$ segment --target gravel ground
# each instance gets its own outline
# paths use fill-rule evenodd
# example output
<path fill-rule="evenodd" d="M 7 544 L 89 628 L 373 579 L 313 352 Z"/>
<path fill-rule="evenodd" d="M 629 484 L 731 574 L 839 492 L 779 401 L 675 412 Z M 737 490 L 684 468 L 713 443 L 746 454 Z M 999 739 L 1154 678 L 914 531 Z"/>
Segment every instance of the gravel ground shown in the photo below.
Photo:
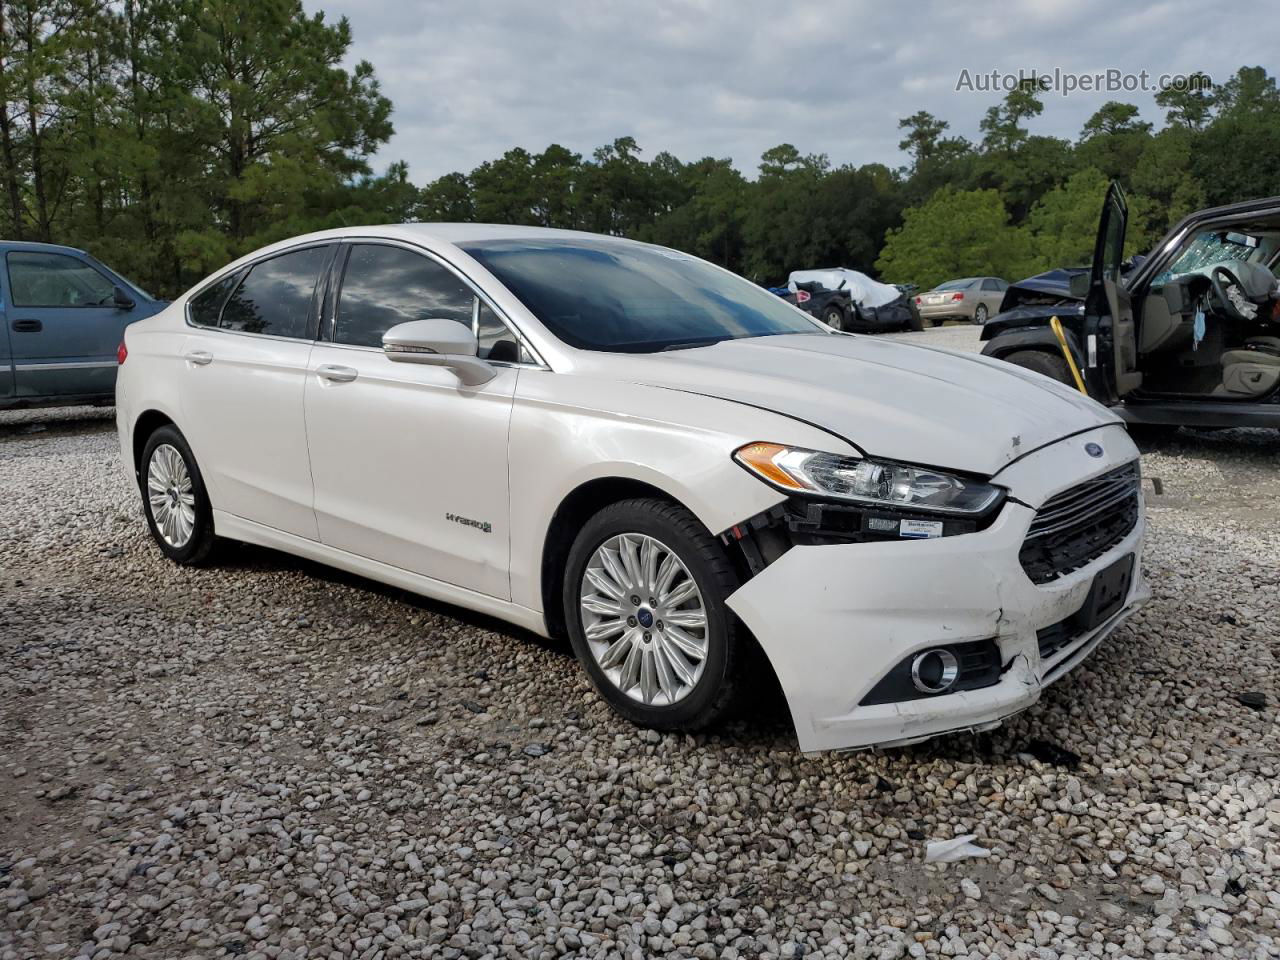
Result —
<path fill-rule="evenodd" d="M 0 415 L 0 935 L 0 960 L 52 957 L 895 957 L 1280 956 L 1280 747 L 1276 727 L 1280 562 L 1280 434 L 1260 432 L 1183 433 L 1145 454 L 1145 472 L 1163 479 L 1164 495 L 1150 497 L 1152 605 L 1032 708 L 995 732 L 880 753 L 802 757 L 777 702 L 708 737 L 646 733 L 613 716 L 591 691 L 566 649 L 484 619 L 257 548 L 236 548 L 214 569 L 185 570 L 165 562 L 146 536 L 137 497 L 120 472 L 110 411 L 74 410 Z M 973 833 L 990 858 L 924 865 L 925 842 Z M 971 345 L 972 328 L 950 327 L 913 336 Z"/>

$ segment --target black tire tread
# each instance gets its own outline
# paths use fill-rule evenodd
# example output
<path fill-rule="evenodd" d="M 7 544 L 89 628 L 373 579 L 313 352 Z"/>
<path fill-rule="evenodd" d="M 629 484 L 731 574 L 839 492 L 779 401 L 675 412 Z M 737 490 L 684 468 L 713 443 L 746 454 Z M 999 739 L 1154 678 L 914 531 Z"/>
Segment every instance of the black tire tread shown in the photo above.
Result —
<path fill-rule="evenodd" d="M 212 561 L 221 542 L 214 532 L 211 503 L 197 462 L 180 430 L 174 424 L 164 424 L 152 432 L 144 445 L 139 467 L 139 484 L 148 525 L 157 544 L 169 559 L 183 566 L 204 566 Z M 197 498 L 197 521 L 192 540 L 182 551 L 175 551 L 161 540 L 156 533 L 146 493 L 146 474 L 152 451 L 163 442 L 170 443 L 182 453 L 192 477 L 192 485 Z"/>
<path fill-rule="evenodd" d="M 1019 350 L 1002 357 L 1005 361 L 1047 376 L 1069 386 L 1074 386 L 1070 371 L 1064 358 L 1059 355 L 1043 350 Z"/>

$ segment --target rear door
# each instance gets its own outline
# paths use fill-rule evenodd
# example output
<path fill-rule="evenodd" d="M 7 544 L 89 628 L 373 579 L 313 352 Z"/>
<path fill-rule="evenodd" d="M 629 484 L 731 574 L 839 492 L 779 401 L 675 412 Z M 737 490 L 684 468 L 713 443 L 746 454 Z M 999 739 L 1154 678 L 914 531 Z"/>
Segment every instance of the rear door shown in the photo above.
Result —
<path fill-rule="evenodd" d="M 1137 368 L 1137 343 L 1136 326 L 1130 293 L 1121 280 L 1121 269 L 1127 223 L 1127 202 L 1119 184 L 1113 182 L 1107 193 L 1097 235 L 1088 292 L 1085 302 L 1085 324 L 1086 382 L 1092 397 L 1112 404 L 1142 385 L 1142 375 Z"/>
<path fill-rule="evenodd" d="M 12 250 L 4 257 L 9 292 L 7 324 L 14 367 L 14 387 L 17 397 L 112 396 L 117 366 L 115 354 L 131 314 L 114 306 L 115 282 L 85 260 L 71 253 L 30 250 Z"/>
<path fill-rule="evenodd" d="M 313 541 L 317 538 L 303 408 L 304 383 L 318 320 L 317 285 L 337 245 L 302 246 L 264 259 L 197 292 L 188 303 L 189 333 L 183 348 L 184 376 L 182 386 L 183 430 L 197 460 L 217 510 Z"/>

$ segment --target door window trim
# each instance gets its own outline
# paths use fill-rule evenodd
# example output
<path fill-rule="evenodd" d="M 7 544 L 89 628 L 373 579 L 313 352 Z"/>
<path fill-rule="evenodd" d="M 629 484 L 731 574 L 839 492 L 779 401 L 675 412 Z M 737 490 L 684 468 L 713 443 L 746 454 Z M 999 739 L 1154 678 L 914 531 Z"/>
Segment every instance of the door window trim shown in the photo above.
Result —
<path fill-rule="evenodd" d="M 332 268 L 336 252 L 342 247 L 342 241 L 335 238 L 325 240 L 309 241 L 270 254 L 248 263 L 242 263 L 233 270 L 220 272 L 186 296 L 183 306 L 185 324 L 194 330 L 292 343 L 313 343 L 317 341 L 320 316 L 319 295 Z M 253 269 L 259 265 L 280 257 L 309 249 L 326 247 L 331 248 L 317 275 L 308 312 L 307 328 L 303 336 L 297 337 L 228 329 L 220 326 L 223 313 L 232 296 L 238 291 Z M 218 325 L 195 324 L 191 316 L 191 302 L 208 289 L 234 275 L 238 277 L 221 304 L 218 314 Z"/>
<path fill-rule="evenodd" d="M 472 291 L 473 297 L 471 329 L 475 333 L 478 320 L 478 303 L 482 301 L 507 328 L 516 339 L 523 350 L 533 358 L 533 362 L 485 361 L 496 367 L 526 368 L 547 370 L 551 369 L 505 311 L 496 306 L 478 285 L 453 265 L 431 251 L 412 243 L 390 238 L 349 237 L 341 241 L 342 250 L 330 263 L 332 279 L 329 285 L 333 292 L 327 303 L 326 314 L 321 320 L 317 342 L 333 347 L 382 353 L 382 348 L 364 345 L 339 343 L 334 338 L 336 330 L 336 318 L 351 247 L 358 245 L 380 245 L 400 248 L 424 257 L 440 266 L 462 282 Z"/>
<path fill-rule="evenodd" d="M 91 263 L 68 252 L 39 250 L 10 250 L 5 252 L 5 279 L 8 285 L 9 301 L 11 307 L 25 309 L 117 309 L 113 303 L 99 304 L 24 304 L 18 303 L 13 295 L 13 285 L 10 258 L 15 255 L 32 255 L 59 257 L 74 261 L 91 270 L 108 283 L 113 289 L 121 285 L 105 274 Z"/>

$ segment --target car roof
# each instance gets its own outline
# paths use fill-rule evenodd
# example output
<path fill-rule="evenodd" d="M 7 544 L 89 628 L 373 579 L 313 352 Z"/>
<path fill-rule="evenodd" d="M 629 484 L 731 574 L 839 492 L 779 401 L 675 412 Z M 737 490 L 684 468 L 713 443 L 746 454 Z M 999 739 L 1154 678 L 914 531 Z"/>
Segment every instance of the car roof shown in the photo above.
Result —
<path fill-rule="evenodd" d="M 80 254 L 85 254 L 85 250 L 66 245 L 27 241 L 8 240 L 0 239 L 0 249 L 9 252 L 70 252 Z"/>
<path fill-rule="evenodd" d="M 290 238 L 286 243 L 292 245 L 311 240 L 374 236 L 459 245 L 473 242 L 503 240 L 538 239 L 585 239 L 634 243 L 625 238 L 587 232 L 531 226 L 479 223 L 446 223 L 412 222 L 338 228 Z"/>

